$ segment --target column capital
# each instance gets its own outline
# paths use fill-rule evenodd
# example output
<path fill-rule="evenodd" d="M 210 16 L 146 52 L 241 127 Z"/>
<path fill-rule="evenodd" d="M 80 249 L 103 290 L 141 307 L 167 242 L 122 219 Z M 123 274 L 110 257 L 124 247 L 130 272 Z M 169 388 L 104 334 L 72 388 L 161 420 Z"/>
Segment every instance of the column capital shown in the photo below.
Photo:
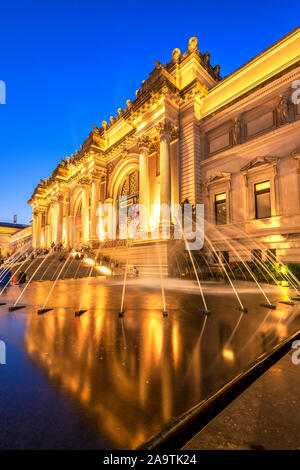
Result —
<path fill-rule="evenodd" d="M 68 205 L 69 203 L 70 205 L 70 198 L 69 194 L 65 194 L 63 197 L 63 200 L 64 204 Z"/>
<path fill-rule="evenodd" d="M 170 121 L 165 119 L 166 120 L 161 121 L 157 126 L 156 124 L 156 129 L 161 137 L 163 137 L 170 136 L 175 127 Z"/>
<path fill-rule="evenodd" d="M 50 201 L 50 205 L 56 205 L 58 202 L 58 197 L 56 196 L 51 196 Z"/>
<path fill-rule="evenodd" d="M 62 193 L 59 193 L 57 196 L 57 201 L 60 202 L 64 202 L 65 200 L 66 195 Z"/>
<path fill-rule="evenodd" d="M 83 177 L 79 180 L 79 184 L 82 188 L 87 187 L 89 187 L 91 182 L 91 178 L 89 176 L 85 176 Z"/>
<path fill-rule="evenodd" d="M 300 169 L 300 147 L 297 147 L 297 148 L 293 150 L 290 154 L 291 157 L 295 159 L 298 163 Z"/>
<path fill-rule="evenodd" d="M 33 214 L 33 215 L 38 216 L 40 214 L 44 214 L 46 212 L 47 208 L 43 206 L 42 207 L 40 206 L 35 208 L 34 207 Z"/>
<path fill-rule="evenodd" d="M 175 141 L 179 139 L 179 127 L 177 126 L 172 126 L 171 130 L 170 131 L 170 138 L 171 142 Z"/>
<path fill-rule="evenodd" d="M 103 175 L 103 172 L 97 169 L 95 169 L 91 172 L 91 176 L 92 182 L 95 181 L 100 181 Z"/>
<path fill-rule="evenodd" d="M 144 135 L 140 137 L 137 140 L 138 147 L 140 152 L 143 151 L 149 151 L 149 149 L 151 145 L 152 142 L 148 135 Z"/>

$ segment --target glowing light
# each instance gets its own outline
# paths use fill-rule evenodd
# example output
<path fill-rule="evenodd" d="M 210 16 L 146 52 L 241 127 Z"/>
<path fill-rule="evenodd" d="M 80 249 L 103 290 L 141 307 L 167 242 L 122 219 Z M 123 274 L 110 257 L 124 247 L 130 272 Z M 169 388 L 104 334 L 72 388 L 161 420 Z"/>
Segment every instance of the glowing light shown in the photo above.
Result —
<path fill-rule="evenodd" d="M 282 266 L 281 269 L 281 273 L 286 274 L 287 274 L 287 267 L 286 266 Z M 285 282 L 287 281 L 282 281 Z M 284 284 L 287 285 L 289 284 Z"/>
<path fill-rule="evenodd" d="M 90 265 L 95 265 L 95 261 L 92 259 L 87 258 L 86 260 L 85 258 L 85 262 Z"/>
<path fill-rule="evenodd" d="M 270 189 L 270 181 L 266 181 L 264 182 L 255 184 L 255 187 L 256 191 L 260 191 L 268 189 Z"/>
<path fill-rule="evenodd" d="M 232 350 L 227 348 L 222 350 L 222 355 L 225 360 L 232 361 L 234 360 L 234 354 Z"/>
<path fill-rule="evenodd" d="M 101 272 L 106 275 L 111 275 L 111 270 L 105 266 L 97 266 L 97 269 Z"/>
<path fill-rule="evenodd" d="M 218 202 L 222 201 L 226 201 L 226 193 L 220 193 L 222 194 L 217 194 L 215 197 L 215 201 Z"/>

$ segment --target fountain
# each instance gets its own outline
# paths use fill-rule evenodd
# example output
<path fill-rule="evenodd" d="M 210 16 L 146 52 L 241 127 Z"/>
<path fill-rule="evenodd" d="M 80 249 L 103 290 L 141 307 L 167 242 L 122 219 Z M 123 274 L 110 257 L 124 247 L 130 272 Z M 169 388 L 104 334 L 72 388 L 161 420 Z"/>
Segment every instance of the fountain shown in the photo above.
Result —
<path fill-rule="evenodd" d="M 137 448 L 182 413 L 205 400 L 231 380 L 254 359 L 284 339 L 299 326 L 299 300 L 300 281 L 276 258 L 279 270 L 275 272 L 275 261 L 267 250 L 264 260 L 251 251 L 251 247 L 262 248 L 254 239 L 236 236 L 239 231 L 227 232 L 208 223 L 202 251 L 192 251 L 184 234 L 182 241 L 170 240 L 170 276 L 164 274 L 159 241 L 155 240 L 151 254 L 153 266 L 158 267 L 152 275 L 140 275 L 138 279 L 130 279 L 130 266 L 135 246 L 135 240 L 128 239 L 125 255 L 124 270 L 115 269 L 114 277 L 99 247 L 76 262 L 74 253 L 69 253 L 64 261 L 51 260 L 52 252 L 43 257 L 22 261 L 20 252 L 2 268 L 30 273 L 28 282 L 21 287 L 15 286 L 1 292 L 3 303 L 12 302 L 10 311 L 23 310 L 8 318 L 23 332 L 26 354 L 47 374 L 49 387 L 61 391 L 81 409 L 89 425 L 113 448 Z M 2 306 L 0 314 L 1 329 L 9 336 L 11 329 L 5 322 L 7 307 Z M 64 414 L 59 415 L 54 408 L 55 419 L 64 430 Z M 220 246 L 230 252 L 236 261 L 232 262 L 222 254 Z M 80 278 L 83 266 L 86 271 L 86 280 Z M 35 373 L 32 369 L 32 382 L 36 384 Z M 290 287 L 283 286 L 281 281 L 287 281 Z M 117 249 L 112 259 L 118 260 Z M 97 271 L 105 276 L 96 277 Z M 176 274 L 171 275 L 172 265 Z M 42 315 L 50 311 L 52 315 Z M 82 435 L 73 438 L 80 440 Z"/>

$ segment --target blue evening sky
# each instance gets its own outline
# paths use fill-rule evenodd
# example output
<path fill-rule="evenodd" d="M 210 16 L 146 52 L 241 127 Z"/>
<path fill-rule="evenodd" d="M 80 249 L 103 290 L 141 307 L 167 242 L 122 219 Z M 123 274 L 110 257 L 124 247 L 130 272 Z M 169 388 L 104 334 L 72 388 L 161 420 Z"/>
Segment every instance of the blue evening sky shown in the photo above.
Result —
<path fill-rule="evenodd" d="M 0 151 L 1 173 L 0 198 L 0 221 L 12 221 L 13 215 L 17 214 L 19 223 L 29 223 L 31 216 L 31 209 L 27 202 L 40 179 L 49 176 L 61 158 L 74 153 L 95 125 L 100 126 L 103 119 L 109 121 L 110 114 L 116 116 L 118 107 L 124 108 L 127 99 L 134 99 L 136 90 L 154 67 L 155 59 L 163 63 L 170 60 L 172 51 L 176 46 L 185 52 L 190 36 L 198 36 L 200 52 L 211 51 L 211 64 L 220 64 L 222 77 L 230 73 L 296 27 L 300 11 L 299 2 L 283 4 L 282 0 L 254 0 L 250 2 L 234 1 L 146 1 L 65 1 L 20 1 L 0 2 L 0 79 L 7 83 L 7 105 L 0 105 Z"/>

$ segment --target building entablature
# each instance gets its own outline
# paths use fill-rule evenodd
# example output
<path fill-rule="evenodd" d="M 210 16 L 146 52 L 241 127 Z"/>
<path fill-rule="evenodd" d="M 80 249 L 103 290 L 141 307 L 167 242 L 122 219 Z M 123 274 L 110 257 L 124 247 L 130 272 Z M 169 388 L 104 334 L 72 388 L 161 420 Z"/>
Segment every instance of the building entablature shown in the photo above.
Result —
<path fill-rule="evenodd" d="M 293 68 L 299 65 L 299 54 L 300 26 L 286 36 L 281 39 L 228 76 L 215 86 L 210 89 L 203 110 L 203 116 L 207 116 L 216 112 L 233 101 L 259 87 L 268 80 L 274 80 L 274 78 L 289 68 Z"/>

